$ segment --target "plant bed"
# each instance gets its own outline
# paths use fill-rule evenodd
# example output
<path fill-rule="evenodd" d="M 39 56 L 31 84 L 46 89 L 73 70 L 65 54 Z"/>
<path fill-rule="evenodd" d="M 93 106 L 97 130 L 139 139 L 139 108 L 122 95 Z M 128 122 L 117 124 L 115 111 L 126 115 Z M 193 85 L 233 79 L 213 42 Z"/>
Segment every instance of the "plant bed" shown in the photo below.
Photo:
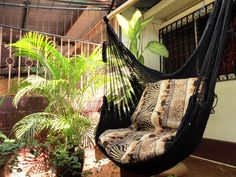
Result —
<path fill-rule="evenodd" d="M 51 147 L 46 148 L 48 144 L 39 143 L 36 141 L 32 142 L 30 146 L 23 142 L 13 139 L 7 138 L 4 134 L 0 133 L 0 177 L 6 177 L 17 174 L 17 176 L 28 176 L 35 175 L 44 177 L 48 175 L 51 176 L 52 174 L 58 177 L 80 177 L 83 169 L 84 151 L 80 149 L 74 148 L 68 150 L 63 147 L 63 145 L 58 145 L 53 148 L 54 152 L 50 149 Z"/>
<path fill-rule="evenodd" d="M 40 153 L 36 156 L 32 154 L 30 149 L 24 148 L 22 148 L 18 150 L 17 155 L 15 155 L 9 156 L 9 158 L 2 169 L 1 168 L 0 176 L 4 177 L 15 176 L 33 176 L 35 175 L 41 177 L 52 176 L 53 173 L 54 175 L 53 168 L 50 167 L 49 159 L 46 153 Z M 14 164 L 14 165 L 11 164 L 15 163 Z"/>

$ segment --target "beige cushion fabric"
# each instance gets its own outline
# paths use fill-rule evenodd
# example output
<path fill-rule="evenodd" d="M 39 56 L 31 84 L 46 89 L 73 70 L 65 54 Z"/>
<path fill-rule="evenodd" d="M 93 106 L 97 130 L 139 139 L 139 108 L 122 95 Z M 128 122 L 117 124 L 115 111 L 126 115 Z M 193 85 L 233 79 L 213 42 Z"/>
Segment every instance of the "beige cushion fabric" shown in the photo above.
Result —
<path fill-rule="evenodd" d="M 124 164 L 129 163 L 141 161 L 151 158 L 164 153 L 165 149 L 165 144 L 175 135 L 176 131 L 173 129 L 166 129 L 161 132 L 157 133 L 153 131 L 136 131 L 129 128 L 124 129 L 107 130 L 100 136 L 99 143 L 103 145 L 108 155 L 116 161 L 120 162 Z"/>
<path fill-rule="evenodd" d="M 129 128 L 112 130 L 105 131 L 99 138 L 99 142 L 106 150 L 107 154 L 115 160 L 124 164 L 129 163 L 143 161 L 161 154 L 165 152 L 165 144 L 175 136 L 176 130 L 179 126 L 186 111 L 189 101 L 190 96 L 194 93 L 196 78 L 188 78 L 190 79 L 169 80 L 165 80 L 150 84 L 147 85 L 143 93 L 139 103 L 132 117 L 132 124 Z"/>
<path fill-rule="evenodd" d="M 135 127 L 139 130 L 152 130 L 154 127 L 152 123 L 150 118 L 157 103 L 157 100 L 159 93 L 161 82 L 157 82 L 155 83 L 147 84 L 145 89 L 142 95 L 138 105 L 136 108 L 136 109 L 131 118 L 134 127 Z"/>
<path fill-rule="evenodd" d="M 197 80 L 197 78 L 191 78 L 187 79 L 165 80 L 163 80 L 160 86 L 160 92 L 159 94 L 157 103 L 151 117 L 151 122 L 152 122 L 154 126 L 159 126 L 160 123 L 162 127 L 174 128 L 178 128 L 186 111 L 189 101 L 190 96 L 193 94 L 195 88 L 195 84 Z"/>

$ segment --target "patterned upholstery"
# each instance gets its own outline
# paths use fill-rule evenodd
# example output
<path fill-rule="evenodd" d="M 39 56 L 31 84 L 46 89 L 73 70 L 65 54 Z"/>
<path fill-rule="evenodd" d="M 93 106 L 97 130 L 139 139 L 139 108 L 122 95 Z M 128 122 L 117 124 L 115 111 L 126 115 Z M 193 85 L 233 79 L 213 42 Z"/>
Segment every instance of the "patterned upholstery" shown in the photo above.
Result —
<path fill-rule="evenodd" d="M 106 130 L 100 137 L 100 142 L 104 147 L 106 151 L 109 155 L 111 157 L 115 160 L 122 163 L 138 162 L 155 156 L 163 153 L 165 149 L 164 147 L 166 142 L 170 140 L 175 134 L 175 130 L 171 129 L 166 129 L 160 133 L 158 134 L 152 131 L 137 131 L 131 129 L 131 128 L 128 128 L 124 129 Z"/>
<path fill-rule="evenodd" d="M 133 122 L 133 126 L 139 130 L 152 130 L 154 127 L 152 123 L 150 118 L 152 114 L 157 103 L 157 99 L 159 94 L 161 82 L 159 82 L 155 83 L 147 84 L 145 89 L 142 95 L 138 105 L 136 108 L 136 109 L 131 118 L 132 122 Z"/>
<path fill-rule="evenodd" d="M 196 78 L 190 78 L 188 79 L 164 80 L 147 85 L 145 89 L 138 105 L 132 117 L 132 125 L 128 128 L 109 130 L 105 131 L 99 138 L 99 142 L 105 149 L 108 154 L 116 161 L 123 163 L 123 164 L 141 161 L 151 158 L 164 153 L 166 142 L 170 141 L 176 134 L 176 130 L 180 124 L 183 117 L 186 111 L 190 97 L 194 91 Z"/>
<path fill-rule="evenodd" d="M 163 80 L 160 87 L 160 94 L 159 94 L 157 103 L 153 113 L 151 117 L 152 122 L 153 122 L 155 126 L 157 124 L 154 122 L 158 122 L 157 125 L 161 124 L 162 127 L 174 128 L 178 128 L 185 113 L 187 108 L 190 96 L 192 95 L 195 87 L 195 82 L 198 78 L 191 78 L 189 79 Z"/>

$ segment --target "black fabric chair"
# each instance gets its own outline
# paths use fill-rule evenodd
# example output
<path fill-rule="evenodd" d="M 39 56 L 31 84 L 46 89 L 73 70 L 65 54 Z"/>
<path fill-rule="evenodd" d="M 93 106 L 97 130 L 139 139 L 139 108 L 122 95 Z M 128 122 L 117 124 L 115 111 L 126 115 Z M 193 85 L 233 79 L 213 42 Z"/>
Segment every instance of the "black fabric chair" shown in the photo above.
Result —
<path fill-rule="evenodd" d="M 106 17 L 104 19 L 107 25 L 107 41 L 103 45 L 103 58 L 108 64 L 107 72 L 109 76 L 112 76 L 109 88 L 105 88 L 110 91 L 109 96 L 104 96 L 103 104 L 101 112 L 101 117 L 96 132 L 95 141 L 100 150 L 117 165 L 123 169 L 139 174 L 146 174 L 150 175 L 157 174 L 170 168 L 190 155 L 197 147 L 202 137 L 210 114 L 212 109 L 215 97 L 216 97 L 214 92 L 220 60 L 224 51 L 224 41 L 230 17 L 233 0 L 217 0 L 214 6 L 214 10 L 210 16 L 204 32 L 197 48 L 182 67 L 172 74 L 165 74 L 146 67 L 140 63 L 124 45 L 115 33 Z M 132 123 L 131 118 L 140 99 L 146 84 L 169 79 L 173 80 L 178 79 L 192 78 L 197 77 L 194 91 L 189 99 L 187 108 L 185 113 L 174 137 L 169 140 L 165 145 L 165 151 L 161 154 L 144 160 L 127 163 L 122 163 L 109 155 L 103 145 L 101 145 L 99 138 L 106 130 L 125 128 L 129 127 Z M 119 101 L 115 100 L 118 95 L 121 99 Z M 129 84 L 132 89 L 127 89 Z"/>

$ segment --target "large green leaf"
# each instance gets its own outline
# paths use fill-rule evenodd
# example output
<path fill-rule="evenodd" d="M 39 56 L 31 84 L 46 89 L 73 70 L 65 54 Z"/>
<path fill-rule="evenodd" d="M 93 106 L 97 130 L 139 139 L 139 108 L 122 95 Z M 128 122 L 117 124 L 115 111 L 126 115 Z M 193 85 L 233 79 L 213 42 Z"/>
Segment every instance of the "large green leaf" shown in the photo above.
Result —
<path fill-rule="evenodd" d="M 59 95 L 62 99 L 64 97 L 63 94 L 63 90 L 68 90 L 68 88 L 67 81 L 62 79 L 54 80 L 46 80 L 46 79 L 39 76 L 31 75 L 31 76 L 23 81 L 19 86 L 19 90 L 16 94 L 13 100 L 13 104 L 16 108 L 20 99 L 27 93 L 32 92 L 40 94 L 45 96 L 50 99 L 52 95 L 53 95 L 56 93 L 58 94 L 57 99 L 59 99 Z"/>
<path fill-rule="evenodd" d="M 119 14 L 117 14 L 116 17 L 119 24 L 126 35 L 129 36 L 129 32 L 130 26 L 128 20 L 126 18 Z"/>
<path fill-rule="evenodd" d="M 144 64 L 144 59 L 143 55 L 141 55 L 138 57 L 138 61 L 143 64 Z"/>
<path fill-rule="evenodd" d="M 134 32 L 136 36 L 141 32 L 141 19 L 139 19 L 135 24 L 134 28 Z"/>
<path fill-rule="evenodd" d="M 143 28 L 147 26 L 149 23 L 153 21 L 154 17 L 151 17 L 147 19 L 141 23 L 141 29 L 139 30 L 143 30 Z"/>
<path fill-rule="evenodd" d="M 133 28 L 129 27 L 129 29 L 128 34 L 131 41 L 135 39 L 136 37 L 137 39 L 135 31 Z"/>
<path fill-rule="evenodd" d="M 157 54 L 164 57 L 168 58 L 169 57 L 169 53 L 166 47 L 162 44 L 156 41 L 150 41 L 147 45 L 147 47 L 152 53 Z"/>
<path fill-rule="evenodd" d="M 130 45 L 130 51 L 136 56 L 137 56 L 138 50 L 138 40 L 135 32 L 133 28 L 130 27 L 129 30 Z"/>
<path fill-rule="evenodd" d="M 131 53 L 135 55 L 137 58 L 138 48 L 138 43 L 137 38 L 133 38 L 130 43 L 130 49 Z"/>
<path fill-rule="evenodd" d="M 131 19 L 129 23 L 134 30 L 135 28 L 135 26 L 136 24 L 142 16 L 141 12 L 138 10 L 136 10 Z"/>
<path fill-rule="evenodd" d="M 0 133 L 0 140 L 3 141 L 8 138 L 7 137 L 5 134 L 1 133 L 1 130 Z"/>

